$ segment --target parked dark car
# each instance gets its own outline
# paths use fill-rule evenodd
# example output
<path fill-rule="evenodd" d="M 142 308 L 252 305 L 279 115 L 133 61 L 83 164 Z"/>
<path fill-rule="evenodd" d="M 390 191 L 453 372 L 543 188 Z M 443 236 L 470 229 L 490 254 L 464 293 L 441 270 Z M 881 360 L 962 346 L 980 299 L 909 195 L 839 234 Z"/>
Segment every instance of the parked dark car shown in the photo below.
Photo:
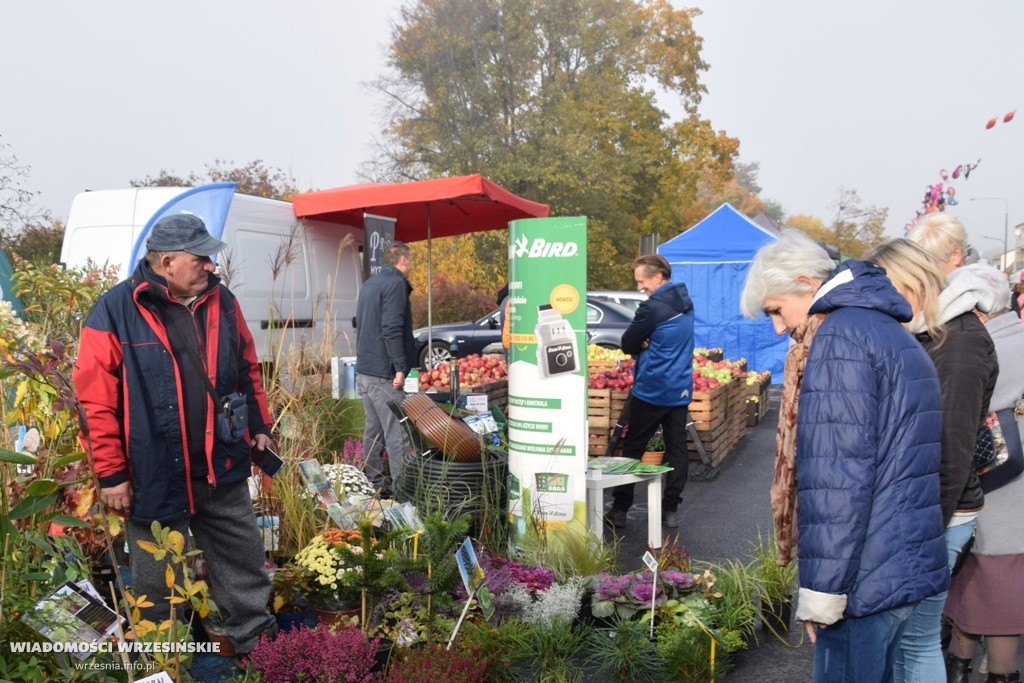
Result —
<path fill-rule="evenodd" d="M 462 357 L 477 353 L 501 351 L 501 327 L 497 308 L 488 314 L 474 321 L 436 325 L 433 326 L 432 339 L 428 350 L 427 327 L 413 330 L 420 367 L 430 367 L 450 359 L 450 347 L 453 340 L 458 341 L 458 355 Z M 587 343 L 615 349 L 621 348 L 621 336 L 632 320 L 635 313 L 619 305 L 597 300 L 587 300 Z"/>

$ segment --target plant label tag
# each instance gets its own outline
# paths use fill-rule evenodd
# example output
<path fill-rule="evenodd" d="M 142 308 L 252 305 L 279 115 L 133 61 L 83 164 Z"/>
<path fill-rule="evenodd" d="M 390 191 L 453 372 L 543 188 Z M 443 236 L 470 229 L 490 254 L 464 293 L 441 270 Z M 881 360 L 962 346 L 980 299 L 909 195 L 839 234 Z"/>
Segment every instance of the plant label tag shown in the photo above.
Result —
<path fill-rule="evenodd" d="M 137 683 L 174 683 L 167 672 L 160 672 L 142 679 L 138 679 Z"/>
<path fill-rule="evenodd" d="M 642 559 L 645 565 L 652 571 L 656 571 L 658 567 L 657 561 L 649 550 L 643 555 Z"/>

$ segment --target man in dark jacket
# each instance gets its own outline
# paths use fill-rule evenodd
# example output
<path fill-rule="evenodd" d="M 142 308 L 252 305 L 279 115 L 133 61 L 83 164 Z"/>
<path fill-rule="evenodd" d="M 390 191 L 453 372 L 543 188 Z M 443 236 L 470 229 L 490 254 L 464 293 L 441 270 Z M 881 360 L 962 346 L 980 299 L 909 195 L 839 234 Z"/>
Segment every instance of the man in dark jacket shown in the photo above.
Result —
<path fill-rule="evenodd" d="M 365 416 L 364 447 L 367 474 L 377 488 L 397 491 L 404 457 L 409 450 L 408 438 L 388 405 L 389 400 L 400 405 L 404 398 L 404 384 L 407 374 L 416 364 L 411 311 L 409 296 L 413 288 L 407 280 L 412 265 L 410 248 L 402 242 L 393 242 L 385 252 L 383 269 L 365 282 L 359 294 L 357 305 L 357 391 L 363 401 Z M 385 476 L 380 455 L 385 445 L 387 449 L 390 486 Z"/>
<path fill-rule="evenodd" d="M 129 517 L 126 526 L 136 598 L 145 593 L 154 605 L 142 614 L 158 622 L 167 618 L 165 564 L 138 546 L 139 541 L 153 542 L 150 523 L 156 521 L 185 535 L 191 531 L 209 569 L 213 599 L 226 615 L 226 628 L 240 654 L 251 651 L 262 632 L 277 628 L 266 608 L 270 590 L 261 535 L 256 525 L 247 479 L 251 472 L 250 447 L 264 450 L 270 443 L 270 417 L 252 339 L 236 299 L 213 273 L 211 257 L 226 245 L 209 234 L 202 220 L 186 213 L 163 217 L 155 223 L 147 242 L 147 253 L 129 280 L 119 283 L 97 301 L 85 321 L 73 379 L 87 418 L 80 439 L 92 450 L 102 503 L 109 509 Z M 247 433 L 235 435 L 216 426 L 223 402 L 212 400 L 215 392 L 219 398 L 236 392 L 244 395 Z"/>
<path fill-rule="evenodd" d="M 635 358 L 634 382 L 629 401 L 628 428 L 623 447 L 625 457 L 640 459 L 648 441 L 660 427 L 664 437 L 666 463 L 674 469 L 667 474 L 662 499 L 662 522 L 667 527 L 678 527 L 677 510 L 688 474 L 688 458 L 686 444 L 687 413 L 692 394 L 693 306 L 684 284 L 671 282 L 671 267 L 661 255 L 649 254 L 637 258 L 633 263 L 635 281 L 639 290 L 650 297 L 639 305 L 633 321 L 622 336 L 622 349 Z M 633 501 L 633 484 L 614 488 L 612 507 L 607 516 L 608 523 L 620 528 L 625 526 L 628 511 Z"/>

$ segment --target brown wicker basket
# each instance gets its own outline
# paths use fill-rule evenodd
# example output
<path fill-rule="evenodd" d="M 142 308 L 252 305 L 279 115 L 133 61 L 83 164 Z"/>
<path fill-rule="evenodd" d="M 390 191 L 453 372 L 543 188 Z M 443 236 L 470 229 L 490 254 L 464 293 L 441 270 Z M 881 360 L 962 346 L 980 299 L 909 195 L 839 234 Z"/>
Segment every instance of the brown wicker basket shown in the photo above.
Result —
<path fill-rule="evenodd" d="M 480 437 L 460 420 L 452 418 L 426 395 L 419 393 L 409 394 L 403 401 L 402 408 L 412 423 L 424 436 L 432 444 L 439 449 L 444 456 L 458 462 L 467 462 L 480 459 Z"/>

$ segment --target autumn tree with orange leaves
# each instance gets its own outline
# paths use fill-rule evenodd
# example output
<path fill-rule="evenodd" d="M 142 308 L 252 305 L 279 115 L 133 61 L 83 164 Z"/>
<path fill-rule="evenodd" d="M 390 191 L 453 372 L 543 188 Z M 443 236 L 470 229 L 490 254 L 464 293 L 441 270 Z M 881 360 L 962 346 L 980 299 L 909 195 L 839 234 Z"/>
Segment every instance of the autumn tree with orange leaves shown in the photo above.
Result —
<path fill-rule="evenodd" d="M 666 0 L 506 0 L 500 3 L 475 0 L 419 0 L 405 5 L 393 31 L 388 54 L 389 72 L 373 84 L 385 100 L 388 118 L 377 156 L 365 171 L 373 180 L 408 180 L 480 172 L 516 194 L 551 205 L 552 216 L 584 215 L 588 220 L 588 285 L 592 288 L 633 288 L 629 264 L 636 255 L 640 236 L 656 231 L 666 240 L 705 216 L 708 203 L 741 191 L 731 184 L 739 142 L 699 117 L 696 110 L 705 89 L 698 77 L 708 67 L 701 57 L 701 40 L 692 26 L 697 9 L 676 9 Z M 457 292 L 478 291 L 490 301 L 507 276 L 507 231 L 498 231 L 453 239 L 451 248 L 434 241 L 434 269 Z M 682 107 L 683 117 L 676 121 L 658 103 L 653 85 Z M 425 278 L 425 253 L 419 249 L 417 277 Z M 443 305 L 434 294 L 435 320 L 444 321 Z"/>

